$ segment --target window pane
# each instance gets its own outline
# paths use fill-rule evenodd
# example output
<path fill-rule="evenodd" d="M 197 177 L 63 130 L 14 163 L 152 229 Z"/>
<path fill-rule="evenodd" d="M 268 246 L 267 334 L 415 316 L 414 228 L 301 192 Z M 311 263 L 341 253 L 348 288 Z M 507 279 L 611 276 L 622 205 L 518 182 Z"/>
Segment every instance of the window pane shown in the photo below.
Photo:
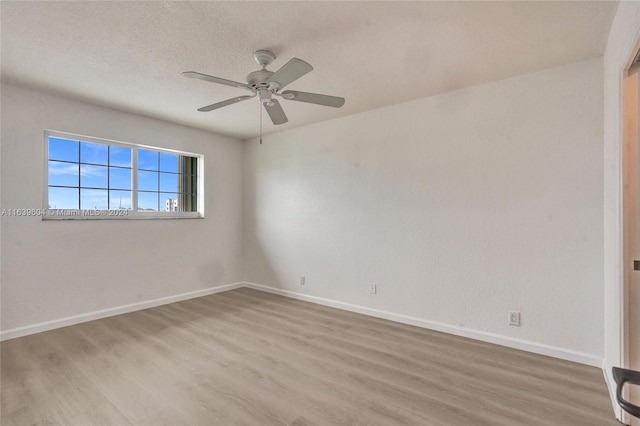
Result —
<path fill-rule="evenodd" d="M 52 137 L 48 137 L 49 147 L 49 159 L 54 160 L 59 160 L 79 162 L 78 156 L 79 142 L 76 140 L 71 140 L 60 138 Z"/>
<path fill-rule="evenodd" d="M 109 189 L 122 189 L 131 190 L 131 169 L 109 168 Z"/>
<path fill-rule="evenodd" d="M 158 172 L 138 171 L 138 189 L 146 191 L 158 191 Z"/>
<path fill-rule="evenodd" d="M 116 166 L 131 167 L 132 149 L 115 146 L 109 146 L 109 164 L 112 166 Z"/>
<path fill-rule="evenodd" d="M 180 192 L 197 192 L 197 188 L 198 184 L 197 180 L 197 176 L 193 175 L 184 175 L 181 177 L 182 181 L 182 185 L 180 188 Z"/>
<path fill-rule="evenodd" d="M 62 137 L 47 136 L 48 157 L 47 162 L 47 173 L 48 183 L 47 190 L 49 207 L 55 209 L 86 209 L 113 210 L 133 208 L 133 199 L 137 198 L 137 208 L 141 211 L 168 212 L 190 212 L 197 211 L 198 158 L 153 148 L 145 149 L 136 146 L 112 145 L 107 141 L 92 142 Z M 137 182 L 136 194 L 133 191 L 133 179 Z M 132 159 L 136 155 L 136 168 Z"/>
<path fill-rule="evenodd" d="M 168 173 L 160 173 L 160 191 L 169 192 L 179 192 L 178 186 L 178 182 L 180 175 L 176 174 Z"/>
<path fill-rule="evenodd" d="M 63 188 L 49 187 L 48 190 L 48 208 L 53 209 L 79 209 L 78 189 L 74 188 Z"/>
<path fill-rule="evenodd" d="M 109 193 L 109 202 L 110 202 L 109 206 L 111 210 L 126 209 L 132 209 L 131 195 L 131 191 L 118 191 L 110 190 Z"/>
<path fill-rule="evenodd" d="M 160 170 L 167 172 L 173 172 L 178 173 L 178 160 L 179 154 L 160 153 Z"/>
<path fill-rule="evenodd" d="M 179 204 L 179 199 L 177 193 L 160 193 L 160 206 L 162 211 L 171 212 L 182 211 Z"/>
<path fill-rule="evenodd" d="M 70 186 L 79 187 L 79 165 L 76 163 L 68 163 L 52 161 L 49 161 L 48 168 L 48 184 L 51 185 Z"/>
<path fill-rule="evenodd" d="M 80 202 L 81 209 L 95 209 L 104 210 L 108 209 L 108 190 L 81 189 L 80 198 L 81 196 L 81 204 Z"/>
<path fill-rule="evenodd" d="M 106 165 L 108 164 L 108 145 L 92 143 L 88 142 L 80 142 L 80 162 L 83 163 L 101 164 Z"/>
<path fill-rule="evenodd" d="M 197 196 L 194 192 L 190 194 L 181 194 L 184 200 L 183 204 L 184 204 L 183 212 L 184 211 L 191 211 L 196 212 L 197 210 Z"/>
<path fill-rule="evenodd" d="M 158 211 L 158 192 L 138 192 L 138 210 L 145 211 Z"/>
<path fill-rule="evenodd" d="M 142 149 L 138 149 L 138 169 L 154 170 L 158 170 L 159 152 L 146 150 Z"/>
<path fill-rule="evenodd" d="M 80 175 L 81 173 L 81 187 L 102 188 L 108 188 L 108 168 L 104 166 L 97 166 L 87 165 L 81 164 Z"/>

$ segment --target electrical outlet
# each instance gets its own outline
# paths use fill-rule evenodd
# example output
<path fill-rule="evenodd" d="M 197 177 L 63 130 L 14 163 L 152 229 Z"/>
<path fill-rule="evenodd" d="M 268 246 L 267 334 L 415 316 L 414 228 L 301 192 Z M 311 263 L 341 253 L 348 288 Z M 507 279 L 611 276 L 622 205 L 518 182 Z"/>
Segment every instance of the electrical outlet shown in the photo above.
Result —
<path fill-rule="evenodd" d="M 370 287 L 370 294 L 376 294 L 377 292 L 377 288 L 376 284 L 371 284 Z"/>
<path fill-rule="evenodd" d="M 300 285 L 305 285 L 306 280 L 305 276 L 300 276 Z"/>
<path fill-rule="evenodd" d="M 521 325 L 520 312 L 514 311 L 509 311 L 508 314 L 508 325 L 515 326 L 519 326 Z"/>

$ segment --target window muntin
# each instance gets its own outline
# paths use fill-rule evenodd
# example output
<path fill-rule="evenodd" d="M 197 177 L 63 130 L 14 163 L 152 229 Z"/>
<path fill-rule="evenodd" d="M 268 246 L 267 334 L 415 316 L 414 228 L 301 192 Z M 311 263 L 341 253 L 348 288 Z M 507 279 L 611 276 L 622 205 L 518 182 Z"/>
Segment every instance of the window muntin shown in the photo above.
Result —
<path fill-rule="evenodd" d="M 200 217 L 198 182 L 198 166 L 202 159 L 200 155 L 168 151 L 150 147 L 84 138 L 47 132 L 45 136 L 47 148 L 47 160 L 45 204 L 49 209 L 82 210 L 126 210 L 126 217 Z"/>

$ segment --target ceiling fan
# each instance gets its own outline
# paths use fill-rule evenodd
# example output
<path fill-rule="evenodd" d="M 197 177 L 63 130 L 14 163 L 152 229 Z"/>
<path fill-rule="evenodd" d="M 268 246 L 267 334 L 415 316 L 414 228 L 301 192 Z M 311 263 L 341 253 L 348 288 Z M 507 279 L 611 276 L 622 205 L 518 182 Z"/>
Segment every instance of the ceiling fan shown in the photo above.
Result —
<path fill-rule="evenodd" d="M 265 50 L 258 50 L 252 54 L 256 61 L 263 68 L 247 75 L 246 83 L 242 83 L 191 71 L 182 72 L 183 76 L 216 83 L 248 90 L 254 94 L 236 97 L 199 108 L 198 111 L 206 112 L 247 100 L 257 96 L 275 125 L 285 124 L 288 120 L 278 100 L 274 99 L 274 95 L 289 100 L 339 108 L 344 105 L 345 99 L 340 97 L 290 90 L 280 91 L 286 86 L 311 71 L 313 67 L 306 62 L 294 57 L 274 73 L 265 68 L 276 58 L 272 52 Z"/>

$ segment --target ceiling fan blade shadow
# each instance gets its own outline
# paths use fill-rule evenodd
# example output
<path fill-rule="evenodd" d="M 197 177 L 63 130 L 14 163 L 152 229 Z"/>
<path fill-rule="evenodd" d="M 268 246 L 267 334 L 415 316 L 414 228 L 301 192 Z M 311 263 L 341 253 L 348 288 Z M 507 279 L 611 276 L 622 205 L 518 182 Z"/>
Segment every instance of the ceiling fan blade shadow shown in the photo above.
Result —
<path fill-rule="evenodd" d="M 271 100 L 272 104 L 270 106 L 266 103 L 263 104 L 274 125 L 279 125 L 288 122 L 288 119 L 281 106 L 277 100 Z"/>
<path fill-rule="evenodd" d="M 281 93 L 281 96 L 286 99 L 296 101 L 315 104 L 337 108 L 339 108 L 343 106 L 345 102 L 345 98 L 326 95 L 312 93 L 306 92 L 294 91 L 289 90 Z"/>
<path fill-rule="evenodd" d="M 246 95 L 248 96 L 242 96 L 233 98 L 223 101 L 206 106 L 198 109 L 198 111 L 202 112 L 206 112 L 214 110 L 219 108 L 237 103 L 255 97 L 255 96 Z"/>
<path fill-rule="evenodd" d="M 187 71 L 182 73 L 183 76 L 187 77 L 216 83 L 233 87 L 248 89 L 250 87 L 243 83 L 233 81 L 225 79 L 204 74 L 192 71 Z"/>
<path fill-rule="evenodd" d="M 290 83 L 298 79 L 309 72 L 313 70 L 312 66 L 306 62 L 297 58 L 293 58 L 284 65 L 273 75 L 267 80 L 268 83 L 275 82 L 279 84 L 279 88 L 283 88 Z"/>

